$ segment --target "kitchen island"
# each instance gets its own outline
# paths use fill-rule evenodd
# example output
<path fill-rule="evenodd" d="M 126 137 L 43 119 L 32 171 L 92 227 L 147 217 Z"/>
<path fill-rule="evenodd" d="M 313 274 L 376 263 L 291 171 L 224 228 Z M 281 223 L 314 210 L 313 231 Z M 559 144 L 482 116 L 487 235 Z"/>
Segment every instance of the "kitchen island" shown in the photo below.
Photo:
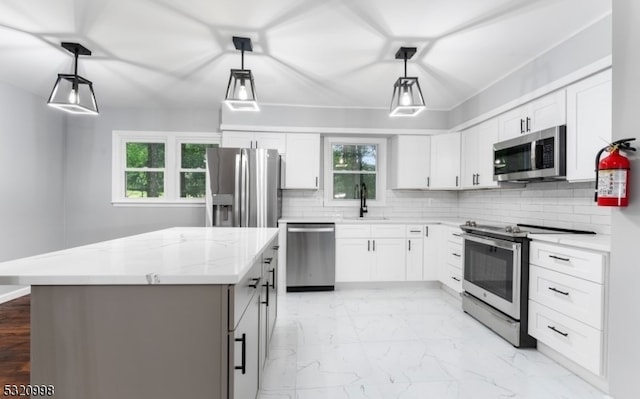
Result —
<path fill-rule="evenodd" d="M 67 399 L 204 397 L 209 398 L 255 398 L 259 376 L 275 319 L 278 232 L 277 228 L 173 228 L 0 263 L 0 284 L 31 285 L 31 385 L 52 385 L 55 389 L 55 396 Z"/>

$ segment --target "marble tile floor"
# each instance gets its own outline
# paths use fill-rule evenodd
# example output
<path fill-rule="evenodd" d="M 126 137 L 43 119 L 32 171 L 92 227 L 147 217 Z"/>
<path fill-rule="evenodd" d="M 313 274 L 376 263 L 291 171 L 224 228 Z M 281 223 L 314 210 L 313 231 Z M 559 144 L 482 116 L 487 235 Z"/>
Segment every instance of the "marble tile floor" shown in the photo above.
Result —
<path fill-rule="evenodd" d="M 606 395 L 534 349 L 517 349 L 492 332 L 462 311 L 458 300 L 440 288 L 347 289 L 327 292 L 289 293 L 278 298 L 281 304 L 258 399 L 385 399 L 389 398 L 478 399 L 509 398 L 572 399 L 605 399 Z"/>

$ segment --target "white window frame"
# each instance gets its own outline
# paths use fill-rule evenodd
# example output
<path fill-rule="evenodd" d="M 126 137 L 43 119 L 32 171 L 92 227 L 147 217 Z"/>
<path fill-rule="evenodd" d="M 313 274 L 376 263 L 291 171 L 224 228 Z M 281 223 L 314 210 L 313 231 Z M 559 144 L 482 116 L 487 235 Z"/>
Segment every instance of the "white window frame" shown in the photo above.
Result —
<path fill-rule="evenodd" d="M 181 168 L 181 145 L 185 143 L 208 144 L 217 144 L 221 147 L 221 132 L 168 132 L 146 131 L 113 131 L 112 140 L 112 204 L 116 206 L 191 206 L 204 207 L 204 198 L 180 198 L 180 172 L 187 170 Z M 126 144 L 131 142 L 154 143 L 165 143 L 164 191 L 164 198 L 127 198 L 125 194 Z M 144 170 L 156 171 L 155 167 Z"/>
<path fill-rule="evenodd" d="M 381 138 L 350 137 L 332 136 L 325 136 L 324 141 L 324 200 L 325 206 L 340 207 L 359 207 L 360 199 L 348 200 L 337 200 L 333 198 L 333 158 L 332 145 L 337 144 L 345 145 L 354 144 L 361 145 L 368 144 L 377 146 L 376 170 L 376 200 L 367 200 L 367 206 L 376 207 L 385 205 L 386 181 L 387 170 L 386 169 L 386 156 L 387 138 Z"/>

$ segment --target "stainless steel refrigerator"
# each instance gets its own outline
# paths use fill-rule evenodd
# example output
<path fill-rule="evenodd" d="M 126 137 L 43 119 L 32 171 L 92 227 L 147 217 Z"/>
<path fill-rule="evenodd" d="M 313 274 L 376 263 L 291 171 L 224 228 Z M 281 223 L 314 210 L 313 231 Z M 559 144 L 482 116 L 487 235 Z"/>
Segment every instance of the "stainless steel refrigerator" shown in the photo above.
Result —
<path fill-rule="evenodd" d="M 249 227 L 277 227 L 277 222 L 281 214 L 280 165 L 280 157 L 277 150 L 265 149 L 231 148 L 208 148 L 206 154 L 206 226 Z"/>

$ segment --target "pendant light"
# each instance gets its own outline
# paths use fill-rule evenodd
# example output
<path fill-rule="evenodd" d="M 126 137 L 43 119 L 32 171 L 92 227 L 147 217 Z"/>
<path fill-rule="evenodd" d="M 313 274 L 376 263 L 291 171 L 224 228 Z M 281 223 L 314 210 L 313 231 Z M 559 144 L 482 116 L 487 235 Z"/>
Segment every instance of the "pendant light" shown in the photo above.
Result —
<path fill-rule="evenodd" d="M 241 51 L 241 69 L 231 69 L 230 76 L 225 99 L 225 102 L 230 109 L 234 111 L 259 111 L 255 89 L 254 81 L 251 70 L 244 70 L 244 51 L 252 52 L 252 43 L 250 38 L 238 37 L 233 36 L 233 41 L 235 48 Z"/>
<path fill-rule="evenodd" d="M 404 59 L 404 77 L 398 78 L 394 85 L 394 89 L 390 109 L 390 116 L 415 116 L 425 109 L 425 103 L 418 81 L 418 77 L 407 77 L 407 60 L 412 58 L 417 50 L 415 47 L 401 47 L 395 55 L 395 59 Z"/>
<path fill-rule="evenodd" d="M 61 46 L 70 52 L 75 55 L 74 70 L 74 74 L 59 74 L 48 101 L 48 105 L 73 114 L 83 114 L 98 115 L 98 108 L 93 89 L 92 82 L 78 75 L 78 55 L 91 55 L 91 51 L 78 43 L 62 42 Z"/>

